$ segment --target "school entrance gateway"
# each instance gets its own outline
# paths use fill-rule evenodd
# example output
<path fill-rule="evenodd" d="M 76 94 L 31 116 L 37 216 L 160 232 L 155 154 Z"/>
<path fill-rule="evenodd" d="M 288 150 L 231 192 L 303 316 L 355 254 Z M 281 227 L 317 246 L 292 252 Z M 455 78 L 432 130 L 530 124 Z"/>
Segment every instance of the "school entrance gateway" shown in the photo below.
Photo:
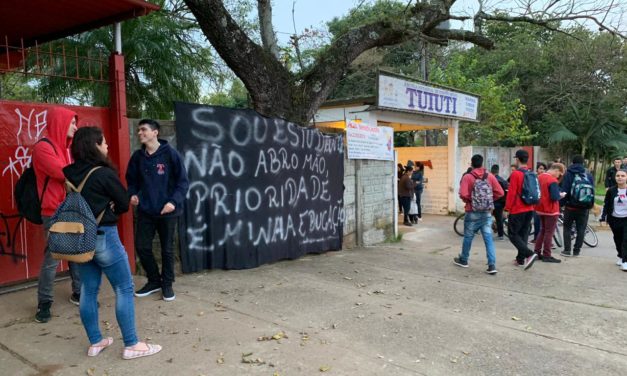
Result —
<path fill-rule="evenodd" d="M 390 127 L 395 132 L 430 130 L 441 130 L 447 137 L 447 146 L 424 146 L 395 148 L 397 163 L 406 164 L 408 160 L 428 162 L 424 173 L 429 182 L 422 195 L 423 213 L 446 214 L 455 210 L 459 178 L 456 154 L 458 145 L 459 120 L 478 122 L 480 99 L 477 95 L 392 73 L 382 71 L 378 74 L 376 96 L 331 101 L 325 102 L 315 116 L 315 127 L 325 130 L 338 132 L 345 131 L 347 123 L 351 122 L 380 127 Z M 397 229 L 398 203 L 389 204 L 389 213 L 393 218 Z M 390 188 L 396 192 L 396 171 L 390 171 Z"/>

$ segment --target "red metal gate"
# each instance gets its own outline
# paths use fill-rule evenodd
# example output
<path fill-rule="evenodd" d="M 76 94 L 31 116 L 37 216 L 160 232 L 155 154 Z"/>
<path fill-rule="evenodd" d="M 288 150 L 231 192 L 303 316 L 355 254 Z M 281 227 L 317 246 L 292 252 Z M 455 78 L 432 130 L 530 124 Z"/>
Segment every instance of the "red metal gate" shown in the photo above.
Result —
<path fill-rule="evenodd" d="M 32 224 L 18 217 L 13 194 L 13 189 L 18 178 L 30 164 L 32 145 L 46 135 L 47 110 L 55 105 L 7 101 L 0 101 L 0 286 L 37 278 L 43 257 L 45 242 L 42 226 Z M 79 126 L 97 126 L 103 128 L 106 139 L 112 139 L 110 128 L 110 108 L 65 106 L 78 113 Z M 67 265 L 63 262 L 59 270 L 67 270 Z"/>

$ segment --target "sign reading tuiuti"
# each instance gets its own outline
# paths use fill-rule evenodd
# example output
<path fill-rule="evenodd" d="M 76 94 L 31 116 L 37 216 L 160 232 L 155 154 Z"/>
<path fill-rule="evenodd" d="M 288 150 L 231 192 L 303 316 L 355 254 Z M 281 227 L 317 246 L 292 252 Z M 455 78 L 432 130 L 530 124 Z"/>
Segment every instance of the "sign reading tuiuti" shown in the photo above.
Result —
<path fill-rule="evenodd" d="M 266 118 L 251 110 L 239 110 L 175 102 L 177 147 L 183 156 L 190 182 L 184 217 L 179 221 L 182 269 L 185 273 L 211 268 L 237 269 L 250 268 L 283 259 L 295 259 L 307 253 L 317 253 L 341 249 L 344 217 L 343 196 L 343 135 L 324 135 L 318 129 L 305 128 L 281 119 Z"/>
<path fill-rule="evenodd" d="M 478 96 L 434 86 L 418 81 L 409 80 L 380 72 L 378 80 L 378 94 L 377 103 L 379 107 L 383 107 L 408 111 L 412 111 L 467 121 L 478 121 L 479 100 Z"/>

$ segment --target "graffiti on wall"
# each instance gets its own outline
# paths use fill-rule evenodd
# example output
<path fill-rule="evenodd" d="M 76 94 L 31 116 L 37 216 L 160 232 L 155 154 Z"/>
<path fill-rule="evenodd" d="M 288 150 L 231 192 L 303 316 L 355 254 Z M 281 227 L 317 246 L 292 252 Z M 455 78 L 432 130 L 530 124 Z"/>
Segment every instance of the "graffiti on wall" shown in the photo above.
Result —
<path fill-rule="evenodd" d="M 44 255 L 45 239 L 42 227 L 28 222 L 22 219 L 17 212 L 13 190 L 17 181 L 26 169 L 30 166 L 33 146 L 38 141 L 47 135 L 47 130 L 49 109 L 54 105 L 47 104 L 6 101 L 0 101 L 0 285 L 11 283 L 36 277 Z M 108 124 L 109 110 L 105 108 L 68 106 L 78 114 L 79 126 Z M 63 262 L 60 270 L 66 270 L 66 266 Z"/>
<path fill-rule="evenodd" d="M 265 118 L 250 110 L 233 110 L 225 108 L 176 103 L 175 109 L 178 148 L 182 153 L 190 181 L 184 217 L 180 224 L 182 264 L 185 272 L 211 268 L 239 269 L 253 267 L 276 260 L 297 258 L 307 253 L 316 253 L 340 249 L 344 222 L 343 193 L 343 143 L 341 135 L 328 136 L 315 129 L 304 128 L 280 119 Z"/>

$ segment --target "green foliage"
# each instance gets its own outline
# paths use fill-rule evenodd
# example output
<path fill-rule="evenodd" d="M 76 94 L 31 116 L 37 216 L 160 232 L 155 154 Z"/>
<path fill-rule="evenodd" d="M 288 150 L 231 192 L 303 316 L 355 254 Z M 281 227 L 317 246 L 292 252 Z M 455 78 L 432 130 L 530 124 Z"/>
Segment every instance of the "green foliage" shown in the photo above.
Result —
<path fill-rule="evenodd" d="M 201 103 L 213 105 L 217 105 L 232 108 L 250 108 L 248 97 L 248 93 L 242 82 L 236 78 L 232 83 L 228 92 L 217 92 L 202 98 Z"/>
<path fill-rule="evenodd" d="M 200 30 L 195 22 L 186 18 L 186 14 L 180 7 L 180 2 L 175 0 L 160 0 L 152 2 L 162 6 L 161 10 L 144 17 L 125 21 L 122 26 L 123 53 L 125 58 L 126 90 L 129 117 L 144 117 L 171 118 L 174 100 L 197 102 L 200 98 L 201 84 L 212 72 L 212 58 L 208 45 L 201 43 Z M 50 78 L 41 79 L 40 90 L 44 100 L 58 102 L 71 101 L 99 106 L 108 105 L 108 85 L 89 82 Z M 79 56 L 98 55 L 108 57 L 114 49 L 114 40 L 113 27 L 105 27 L 63 40 L 67 51 L 78 51 Z M 74 74 L 76 67 L 70 64 L 68 68 L 68 75 Z"/>
<path fill-rule="evenodd" d="M 518 98 L 509 98 L 509 93 L 519 84 L 516 79 L 503 83 L 501 78 L 503 71 L 507 71 L 508 65 L 503 66 L 503 70 L 491 75 L 486 75 L 474 77 L 469 77 L 467 71 L 472 71 L 473 65 L 477 65 L 477 60 L 470 56 L 463 54 L 454 54 L 445 69 L 437 68 L 432 72 L 431 81 L 473 93 L 481 96 L 480 104 L 479 123 L 461 122 L 460 145 L 512 146 L 528 144 L 534 136 L 526 125 L 521 121 L 525 108 Z"/>

